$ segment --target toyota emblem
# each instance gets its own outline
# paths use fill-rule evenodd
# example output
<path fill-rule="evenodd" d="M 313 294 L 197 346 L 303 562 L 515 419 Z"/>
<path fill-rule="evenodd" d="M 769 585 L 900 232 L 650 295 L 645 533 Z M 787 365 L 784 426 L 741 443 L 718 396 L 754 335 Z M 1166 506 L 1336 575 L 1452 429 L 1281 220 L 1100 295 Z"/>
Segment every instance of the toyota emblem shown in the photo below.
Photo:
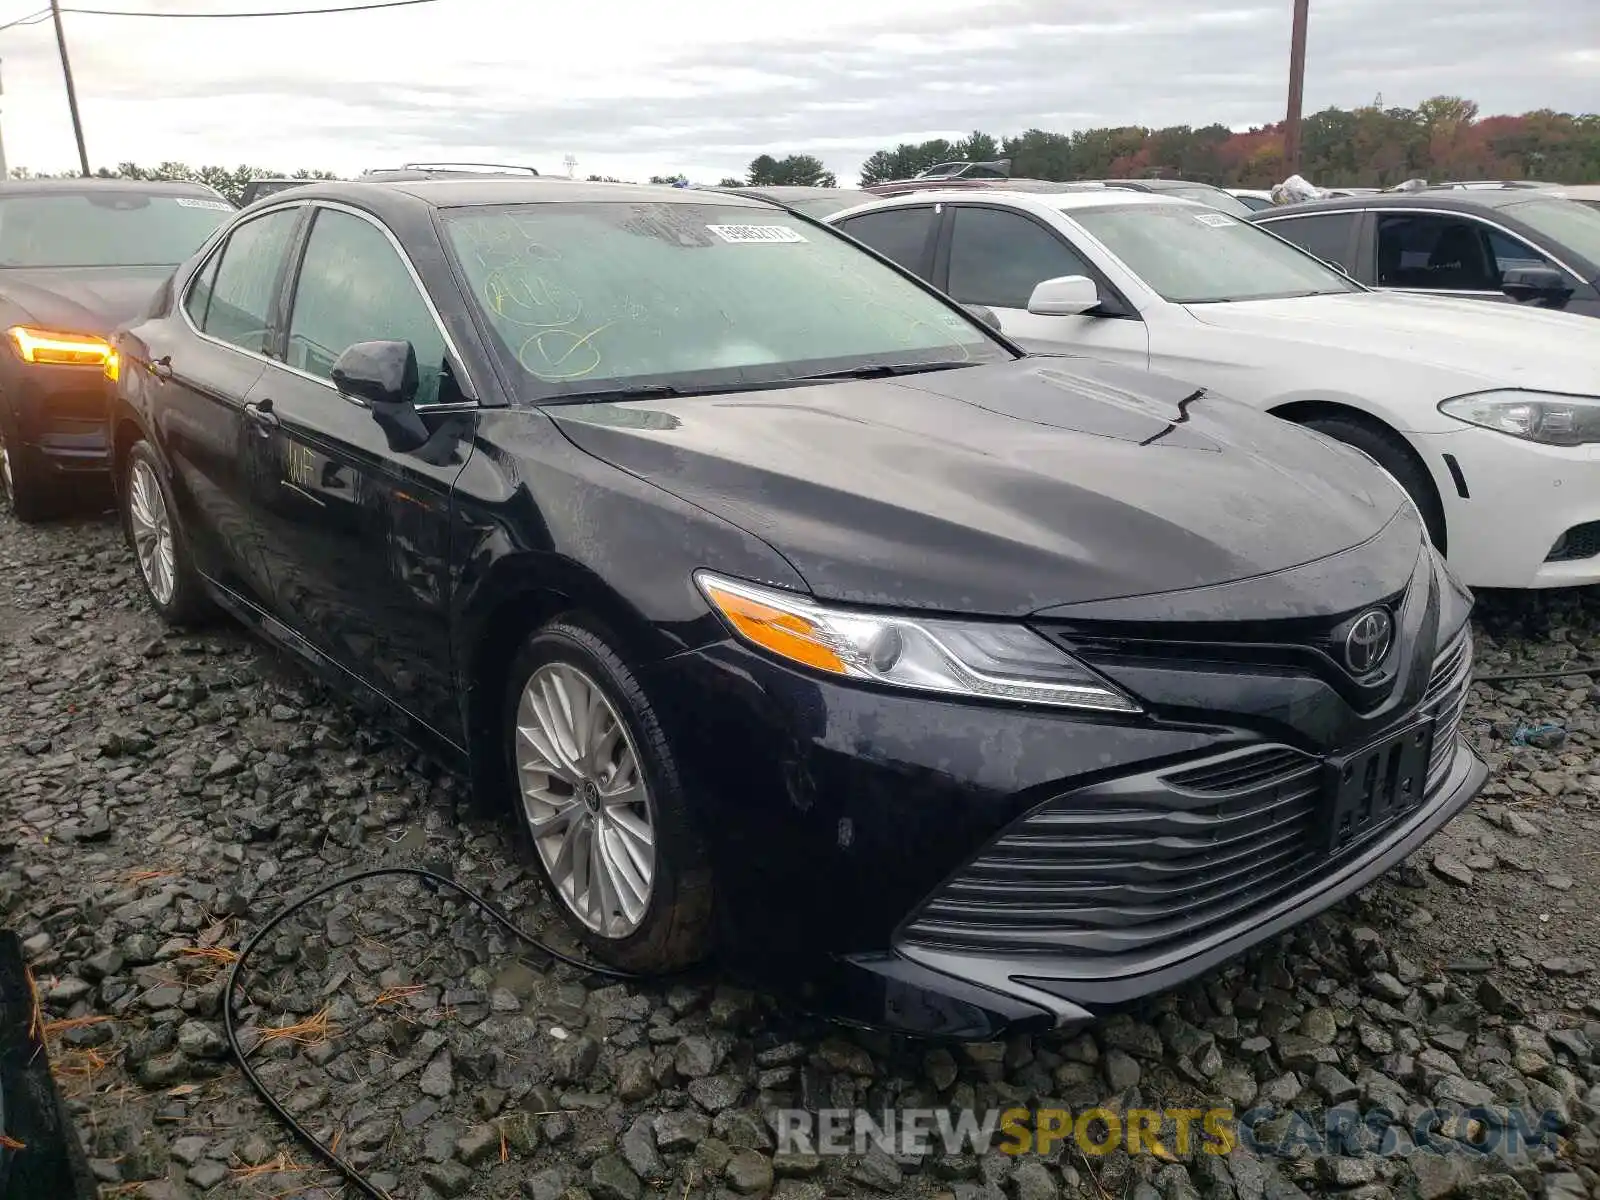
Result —
<path fill-rule="evenodd" d="M 1352 623 L 1344 639 L 1344 655 L 1346 666 L 1353 675 L 1360 676 L 1369 673 L 1382 663 L 1391 646 L 1393 637 L 1393 622 L 1389 612 L 1380 608 L 1373 608 L 1359 615 Z"/>

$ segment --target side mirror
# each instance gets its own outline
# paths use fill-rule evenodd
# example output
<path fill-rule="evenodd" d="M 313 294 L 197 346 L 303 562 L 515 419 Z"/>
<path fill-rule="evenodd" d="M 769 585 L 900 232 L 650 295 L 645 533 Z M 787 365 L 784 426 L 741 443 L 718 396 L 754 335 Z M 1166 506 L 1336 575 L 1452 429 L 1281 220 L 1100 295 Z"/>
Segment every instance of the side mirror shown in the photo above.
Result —
<path fill-rule="evenodd" d="M 420 383 L 414 347 L 407 341 L 370 341 L 352 344 L 336 360 L 331 373 L 332 381 L 341 395 L 368 408 L 377 424 L 383 429 L 391 449 L 403 452 L 418 449 L 430 440 L 431 433 L 416 411 L 413 403 Z"/>
<path fill-rule="evenodd" d="M 1501 290 L 1513 299 L 1520 302 L 1531 301 L 1557 307 L 1564 305 L 1574 291 L 1562 273 L 1555 268 L 1539 266 L 1506 269 L 1502 277 Z"/>
<path fill-rule="evenodd" d="M 964 304 L 963 308 L 971 315 L 984 324 L 997 332 L 1002 332 L 1001 322 L 997 315 L 987 306 L 979 304 Z"/>
<path fill-rule="evenodd" d="M 1044 280 L 1035 286 L 1028 303 L 1028 312 L 1035 315 L 1081 315 L 1099 306 L 1100 298 L 1096 283 L 1086 276 L 1074 275 Z"/>

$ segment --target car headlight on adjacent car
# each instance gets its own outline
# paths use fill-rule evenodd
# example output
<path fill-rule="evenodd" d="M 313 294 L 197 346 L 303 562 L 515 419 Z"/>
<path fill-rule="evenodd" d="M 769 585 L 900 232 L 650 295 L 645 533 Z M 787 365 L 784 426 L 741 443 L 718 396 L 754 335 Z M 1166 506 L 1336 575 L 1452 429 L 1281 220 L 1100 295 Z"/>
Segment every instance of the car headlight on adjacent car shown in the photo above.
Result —
<path fill-rule="evenodd" d="M 1438 406 L 1441 412 L 1464 422 L 1537 443 L 1555 446 L 1572 446 L 1600 442 L 1600 397 L 1505 389 L 1466 395 L 1444 401 Z"/>
<path fill-rule="evenodd" d="M 32 364 L 99 367 L 103 369 L 113 353 L 111 346 L 103 338 L 36 328 L 18 325 L 7 330 L 22 361 Z"/>
<path fill-rule="evenodd" d="M 1029 628 L 1018 624 L 926 618 L 832 607 L 796 593 L 754 585 L 701 571 L 694 576 L 700 591 L 742 640 L 786 661 L 828 674 L 918 691 L 1105 712 L 1138 713 L 1141 707 L 1129 696 Z"/>

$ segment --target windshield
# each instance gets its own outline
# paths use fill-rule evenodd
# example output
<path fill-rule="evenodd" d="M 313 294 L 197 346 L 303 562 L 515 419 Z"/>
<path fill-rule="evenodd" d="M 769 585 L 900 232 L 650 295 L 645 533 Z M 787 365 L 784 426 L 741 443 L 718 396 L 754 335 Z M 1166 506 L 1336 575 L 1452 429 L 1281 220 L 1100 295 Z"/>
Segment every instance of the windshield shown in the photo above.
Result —
<path fill-rule="evenodd" d="M 37 192 L 0 199 L 0 268 L 175 266 L 189 258 L 234 210 L 226 201 L 191 195 L 180 196 L 97 188 L 91 192 Z"/>
<path fill-rule="evenodd" d="M 1507 206 L 1505 211 L 1528 226 L 1560 257 L 1580 256 L 1590 264 L 1600 264 L 1600 210 L 1572 200 L 1549 198 L 1542 198 Z"/>
<path fill-rule="evenodd" d="M 818 373 L 1009 360 L 1014 355 L 976 323 L 835 233 L 801 223 L 778 209 L 708 203 L 534 203 L 443 211 L 445 229 L 475 302 L 495 335 L 497 355 L 539 401 L 635 387 L 667 386 L 686 391 L 780 384 Z"/>
<path fill-rule="evenodd" d="M 1194 201 L 1237 216 L 1249 216 L 1254 210 L 1243 201 L 1222 190 L 1200 185 L 1163 189 L 1160 194 Z"/>
<path fill-rule="evenodd" d="M 857 192 L 846 195 L 832 195 L 824 197 L 811 197 L 782 201 L 790 207 L 815 219 L 820 220 L 832 214 L 875 198 L 864 192 Z"/>
<path fill-rule="evenodd" d="M 1080 209 L 1068 213 L 1147 285 L 1169 302 L 1184 304 L 1269 299 L 1359 291 L 1360 286 L 1312 256 L 1252 225 L 1220 212 L 1183 205 L 1149 204 Z"/>

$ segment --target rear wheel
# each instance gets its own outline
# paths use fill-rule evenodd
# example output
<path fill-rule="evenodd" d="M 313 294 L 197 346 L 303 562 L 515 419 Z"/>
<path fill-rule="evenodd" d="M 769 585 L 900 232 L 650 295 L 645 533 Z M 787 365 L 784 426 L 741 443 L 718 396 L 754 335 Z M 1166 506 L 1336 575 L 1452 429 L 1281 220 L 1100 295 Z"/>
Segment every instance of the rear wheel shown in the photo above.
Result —
<path fill-rule="evenodd" d="M 210 612 L 210 604 L 199 577 L 192 566 L 156 456 L 147 442 L 139 441 L 128 451 L 120 493 L 125 534 L 137 561 L 140 580 L 151 603 L 162 620 L 176 628 L 196 624 Z"/>
<path fill-rule="evenodd" d="M 1446 547 L 1446 529 L 1442 505 L 1427 470 L 1403 440 L 1397 435 L 1362 421 L 1342 416 L 1325 416 L 1306 419 L 1303 424 L 1362 452 L 1393 479 L 1410 497 L 1420 512 L 1431 542 L 1442 554 Z"/>
<path fill-rule="evenodd" d="M 704 848 L 690 820 L 675 763 L 653 709 L 633 673 L 600 635 L 577 618 L 555 620 L 526 640 L 513 665 L 504 710 L 517 823 L 551 895 L 580 939 L 608 963 L 633 971 L 656 973 L 679 969 L 703 958 L 709 945 L 712 887 Z"/>

